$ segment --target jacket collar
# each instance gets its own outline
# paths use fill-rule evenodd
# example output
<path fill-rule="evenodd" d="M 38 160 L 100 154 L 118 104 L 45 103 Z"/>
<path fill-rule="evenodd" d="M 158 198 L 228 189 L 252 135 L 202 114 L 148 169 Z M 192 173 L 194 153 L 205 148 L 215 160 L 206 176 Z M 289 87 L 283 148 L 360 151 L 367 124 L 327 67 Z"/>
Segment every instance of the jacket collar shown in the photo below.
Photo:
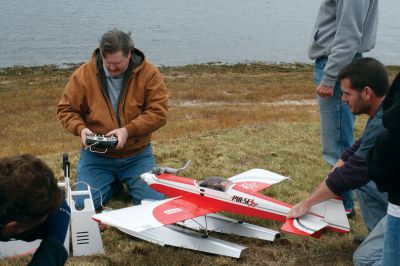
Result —
<path fill-rule="evenodd" d="M 142 67 L 145 60 L 145 56 L 143 52 L 136 48 L 134 48 L 131 53 L 132 54 L 131 59 L 128 66 L 127 72 L 131 72 L 133 74 L 137 73 Z M 92 62 L 95 63 L 97 72 L 99 74 L 105 75 L 104 73 L 102 55 L 101 57 L 99 48 L 96 48 L 93 53 L 92 56 Z"/>

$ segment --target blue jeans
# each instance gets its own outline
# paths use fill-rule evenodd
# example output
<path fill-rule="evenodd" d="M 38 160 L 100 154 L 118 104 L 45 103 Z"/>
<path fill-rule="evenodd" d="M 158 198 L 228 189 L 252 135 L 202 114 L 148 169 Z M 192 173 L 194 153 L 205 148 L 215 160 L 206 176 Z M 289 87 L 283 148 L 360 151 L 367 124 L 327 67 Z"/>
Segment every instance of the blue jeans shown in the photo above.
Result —
<path fill-rule="evenodd" d="M 366 224 L 368 231 L 373 230 L 378 223 L 387 213 L 388 199 L 387 193 L 379 192 L 374 181 L 369 181 L 368 183 L 361 187 L 356 190 L 357 197 L 359 206 L 361 211 L 364 222 Z"/>
<path fill-rule="evenodd" d="M 318 100 L 320 113 L 320 121 L 323 157 L 332 167 L 340 158 L 342 153 L 354 143 L 354 125 L 355 117 L 351 112 L 347 104 L 342 101 L 342 93 L 339 81 L 336 81 L 334 89 L 333 96 L 329 97 L 322 97 L 318 96 Z M 315 61 L 314 72 L 315 82 L 317 86 L 320 84 L 324 73 L 323 71 L 327 62 L 328 58 L 320 58 Z M 354 192 L 350 190 L 341 195 L 345 209 L 350 210 L 354 210 Z"/>
<path fill-rule="evenodd" d="M 355 266 L 380 266 L 382 262 L 382 258 L 384 241 L 384 237 L 386 229 L 386 216 L 384 216 L 357 249 L 353 256 L 353 262 Z"/>
<path fill-rule="evenodd" d="M 386 215 L 388 202 L 387 193 L 378 192 L 376 185 L 372 180 L 362 187 L 356 190 L 358 201 L 360 207 L 364 222 L 370 232 L 367 237 L 357 249 L 353 256 L 353 263 L 357 266 L 362 266 L 381 265 L 383 250 L 384 237 L 386 229 Z"/>
<path fill-rule="evenodd" d="M 125 158 L 110 158 L 100 154 L 91 152 L 85 149 L 81 149 L 79 162 L 77 169 L 77 190 L 86 190 L 88 185 L 78 182 L 85 182 L 91 186 L 91 192 L 95 209 L 97 209 L 103 204 L 107 202 L 116 190 L 115 186 L 115 181 L 119 181 L 126 184 L 130 194 L 135 204 L 139 204 L 144 199 L 154 199 L 158 200 L 163 199 L 163 194 L 157 192 L 148 186 L 140 177 L 141 174 L 150 171 L 155 165 L 155 159 L 152 151 L 152 147 L 149 143 L 144 150 L 137 155 Z M 76 197 L 76 206 L 78 209 L 83 208 L 83 197 Z"/>
<path fill-rule="evenodd" d="M 385 235 L 384 240 L 384 246 L 383 253 L 382 266 L 396 266 L 400 265 L 400 218 L 391 215 L 387 215 L 387 222 Z"/>

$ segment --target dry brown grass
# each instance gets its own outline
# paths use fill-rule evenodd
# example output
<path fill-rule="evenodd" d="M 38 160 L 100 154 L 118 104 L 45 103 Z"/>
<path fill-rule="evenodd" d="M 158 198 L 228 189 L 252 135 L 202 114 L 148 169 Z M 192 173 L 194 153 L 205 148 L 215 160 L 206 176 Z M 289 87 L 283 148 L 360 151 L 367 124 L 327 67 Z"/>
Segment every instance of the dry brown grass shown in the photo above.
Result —
<path fill-rule="evenodd" d="M 235 66 L 217 65 L 193 65 L 182 67 L 167 67 L 161 68 L 171 95 L 169 121 L 166 126 L 154 134 L 154 149 L 159 164 L 179 167 L 187 158 L 195 161 L 186 175 L 198 178 L 209 175 L 230 176 L 250 168 L 260 167 L 293 177 L 291 181 L 284 182 L 262 193 L 290 203 L 295 203 L 307 195 L 321 181 L 328 169 L 320 154 L 318 111 L 314 101 L 315 97 L 311 66 L 295 64 L 288 65 L 240 64 Z M 356 247 L 352 242 L 352 236 L 366 232 L 359 215 L 351 221 L 352 232 L 345 235 L 329 233 L 320 240 L 283 234 L 281 239 L 273 243 L 232 236 L 213 235 L 249 247 L 249 252 L 244 258 L 239 260 L 169 247 L 164 248 L 132 238 L 111 228 L 102 234 L 107 255 L 68 259 L 68 265 L 263 265 L 351 265 L 351 255 Z M 62 129 L 56 118 L 55 109 L 64 86 L 73 69 L 58 69 L 54 67 L 35 67 L 31 68 L 20 68 L 0 69 L 0 146 L 0 157 L 23 153 L 30 153 L 41 156 L 55 171 L 57 176 L 61 178 L 61 153 L 70 151 L 71 164 L 75 167 L 78 159 L 79 140 Z M 234 216 L 256 224 L 279 230 L 279 223 L 254 218 Z M 114 208 L 126 206 L 131 203 L 126 193 L 108 204 Z M 28 258 L 0 262 L 14 265 L 23 264 Z M 365 121 L 365 117 L 357 120 L 357 135 L 361 132 Z M 389 70 L 392 78 L 400 68 L 392 66 Z M 72 177 L 76 176 L 73 168 Z"/>
<path fill-rule="evenodd" d="M 314 98 L 311 86 L 310 66 L 298 65 L 268 65 L 257 64 L 253 65 L 221 66 L 190 66 L 178 68 L 163 68 L 162 71 L 165 76 L 165 81 L 171 93 L 170 114 L 168 125 L 154 135 L 155 140 L 166 140 L 207 131 L 265 122 L 306 119 L 317 119 L 315 110 L 295 113 L 292 109 L 307 108 L 300 106 L 266 106 L 267 103 L 289 100 L 310 99 Z M 72 69 L 58 69 L 54 67 L 35 67 L 33 68 L 16 68 L 2 69 L 0 76 L 0 99 L 2 106 L 0 112 L 1 142 L 2 148 L 0 155 L 5 156 L 23 152 L 28 152 L 36 154 L 45 154 L 78 149 L 79 144 L 74 137 L 64 131 L 56 120 L 55 112 L 57 103 Z M 204 105 L 182 106 L 182 103 L 193 101 Z M 215 104 L 209 106 L 210 101 Z M 298 116 L 302 112 L 304 117 Z M 294 78 L 297 82 L 292 82 Z"/>

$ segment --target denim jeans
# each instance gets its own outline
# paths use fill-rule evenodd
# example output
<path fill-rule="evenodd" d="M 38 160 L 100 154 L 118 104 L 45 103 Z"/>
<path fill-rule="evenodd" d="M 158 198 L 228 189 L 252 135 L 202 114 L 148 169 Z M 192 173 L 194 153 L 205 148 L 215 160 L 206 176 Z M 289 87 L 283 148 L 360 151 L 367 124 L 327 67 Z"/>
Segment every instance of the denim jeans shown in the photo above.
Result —
<path fill-rule="evenodd" d="M 386 215 L 387 211 L 388 201 L 388 197 L 387 193 L 379 192 L 374 181 L 369 181 L 368 183 L 361 187 L 356 190 L 357 197 L 359 206 L 363 217 L 364 222 L 366 225 L 368 230 L 372 231 L 380 220 Z"/>
<path fill-rule="evenodd" d="M 396 266 L 400 265 L 400 218 L 391 215 L 387 215 L 387 220 L 386 231 L 384 239 L 384 246 L 383 253 L 382 266 Z"/>
<path fill-rule="evenodd" d="M 355 266 L 380 266 L 382 262 L 382 258 L 384 241 L 384 237 L 386 229 L 386 214 L 378 223 L 373 230 L 369 233 L 368 237 L 364 240 L 354 253 L 353 258 L 353 262 Z"/>
<path fill-rule="evenodd" d="M 85 148 L 81 149 L 79 162 L 77 169 L 77 190 L 86 190 L 87 186 L 84 182 L 91 186 L 91 192 L 95 209 L 97 209 L 103 204 L 107 202 L 116 190 L 114 185 L 116 180 L 126 184 L 130 194 L 135 204 L 139 204 L 144 199 L 163 199 L 163 194 L 157 192 L 148 186 L 140 177 L 141 174 L 150 171 L 155 165 L 155 159 L 152 151 L 152 147 L 149 143 L 144 150 L 137 155 L 125 158 L 110 158 L 100 154 L 91 152 Z M 77 197 L 75 202 L 78 209 L 83 208 L 83 197 Z"/>
<path fill-rule="evenodd" d="M 357 249 L 353 256 L 353 261 L 354 265 L 359 266 L 381 265 L 383 249 L 384 237 L 386 229 L 386 223 L 388 199 L 387 193 L 383 193 L 378 190 L 374 182 L 370 180 L 367 184 L 356 190 L 358 202 L 360 207 L 364 222 L 370 232 L 367 237 Z"/>
<path fill-rule="evenodd" d="M 354 143 L 354 125 L 355 117 L 351 112 L 347 104 L 342 101 L 342 93 L 339 81 L 336 81 L 332 97 L 322 97 L 318 96 L 318 100 L 320 115 L 320 121 L 322 144 L 323 157 L 332 167 L 340 158 L 342 153 Z M 314 72 L 315 82 L 317 87 L 321 81 L 324 74 L 324 69 L 328 59 L 326 58 L 320 58 L 315 61 Z M 341 195 L 345 209 L 350 210 L 354 210 L 354 193 L 351 189 Z"/>

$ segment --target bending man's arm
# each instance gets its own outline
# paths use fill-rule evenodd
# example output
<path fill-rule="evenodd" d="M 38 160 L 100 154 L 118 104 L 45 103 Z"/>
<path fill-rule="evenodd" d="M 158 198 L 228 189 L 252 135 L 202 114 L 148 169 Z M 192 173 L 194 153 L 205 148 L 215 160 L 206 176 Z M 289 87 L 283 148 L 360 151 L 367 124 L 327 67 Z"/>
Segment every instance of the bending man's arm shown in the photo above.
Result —
<path fill-rule="evenodd" d="M 32 266 L 40 266 L 44 265 L 49 266 L 63 266 L 68 258 L 68 254 L 63 244 L 59 242 L 56 238 L 49 237 L 42 240 L 42 241 L 38 249 L 33 256 L 31 262 L 27 265 Z"/>
<path fill-rule="evenodd" d="M 64 265 L 68 258 L 68 254 L 64 246 L 65 237 L 70 237 L 66 235 L 68 230 L 70 219 L 70 208 L 64 199 L 62 204 L 59 208 L 56 213 L 50 215 L 46 222 L 47 228 L 46 237 L 42 241 L 38 249 L 33 256 L 29 266 L 43 265 L 50 266 L 59 266 Z"/>
<path fill-rule="evenodd" d="M 370 179 L 367 177 L 365 161 L 364 159 L 354 154 L 345 162 L 339 160 L 337 164 L 342 166 L 336 168 L 329 173 L 327 177 L 311 195 L 304 200 L 294 206 L 287 217 L 292 218 L 298 217 L 309 211 L 312 206 L 321 202 L 334 198 L 339 195 L 348 190 L 360 187 L 367 183 Z"/>
<path fill-rule="evenodd" d="M 326 183 L 325 179 L 310 196 L 293 206 L 288 215 L 288 218 L 296 218 L 304 214 L 309 211 L 312 206 L 329 199 L 335 198 L 336 196 L 329 188 Z"/>

